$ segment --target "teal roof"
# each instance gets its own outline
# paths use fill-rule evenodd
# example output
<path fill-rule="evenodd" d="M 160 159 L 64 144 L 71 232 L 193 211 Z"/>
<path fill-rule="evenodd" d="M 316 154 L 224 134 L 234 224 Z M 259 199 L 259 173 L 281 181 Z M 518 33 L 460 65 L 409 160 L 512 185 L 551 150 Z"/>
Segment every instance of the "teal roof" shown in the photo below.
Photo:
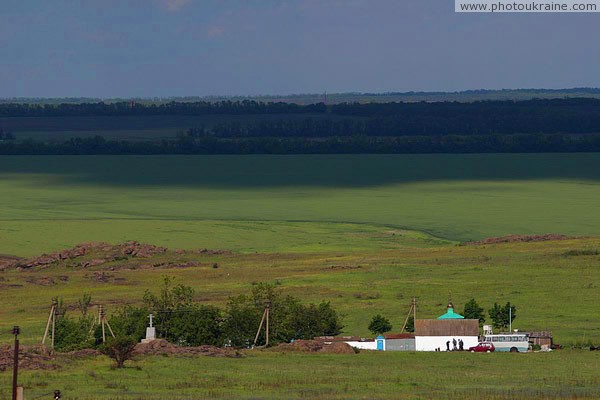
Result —
<path fill-rule="evenodd" d="M 453 307 L 448 307 L 446 313 L 437 318 L 438 320 L 449 319 L 464 319 L 464 317 L 463 316 L 456 313 L 454 311 Z"/>

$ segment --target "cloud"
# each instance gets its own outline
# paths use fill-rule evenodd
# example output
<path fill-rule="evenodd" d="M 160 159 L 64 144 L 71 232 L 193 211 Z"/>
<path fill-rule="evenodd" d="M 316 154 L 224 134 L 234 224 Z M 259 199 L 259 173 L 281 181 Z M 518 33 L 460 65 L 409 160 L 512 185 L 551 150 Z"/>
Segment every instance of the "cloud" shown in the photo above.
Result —
<path fill-rule="evenodd" d="M 191 3 L 192 0 L 161 0 L 161 1 L 166 8 L 170 11 L 174 12 L 178 11 Z"/>
<path fill-rule="evenodd" d="M 210 38 L 214 38 L 220 36 L 225 32 L 225 28 L 223 26 L 211 25 L 206 30 L 206 35 Z"/>

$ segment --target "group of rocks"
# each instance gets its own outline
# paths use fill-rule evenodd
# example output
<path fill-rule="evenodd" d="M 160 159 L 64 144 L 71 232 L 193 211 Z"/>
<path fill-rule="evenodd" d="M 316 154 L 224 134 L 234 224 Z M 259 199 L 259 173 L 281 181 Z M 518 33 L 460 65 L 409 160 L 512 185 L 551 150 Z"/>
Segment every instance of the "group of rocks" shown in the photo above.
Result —
<path fill-rule="evenodd" d="M 122 244 L 114 245 L 106 243 L 83 243 L 72 248 L 28 259 L 22 259 L 14 257 L 0 257 L 0 270 L 13 267 L 21 269 L 40 268 L 44 268 L 60 262 L 74 260 L 92 254 L 99 254 L 98 258 L 93 259 L 80 263 L 79 266 L 84 268 L 98 265 L 125 258 L 134 257 L 146 258 L 158 254 L 166 253 L 167 248 L 148 244 L 142 244 L 136 241 L 130 241 Z"/>
<path fill-rule="evenodd" d="M 34 268 L 41 269 L 63 262 L 71 266 L 82 268 L 89 268 L 121 260 L 129 260 L 133 258 L 147 258 L 168 252 L 166 247 L 140 243 L 136 241 L 130 241 L 115 245 L 102 242 L 93 242 L 80 244 L 72 248 L 31 258 L 25 259 L 12 256 L 6 256 L 0 255 L 0 270 L 15 268 L 25 270 Z M 230 251 L 222 250 L 212 250 L 203 248 L 196 250 L 175 250 L 174 254 L 195 254 L 204 256 L 230 254 Z M 156 265 L 152 264 L 135 266 L 141 268 L 168 267 L 188 267 L 199 265 L 193 262 L 186 262 L 181 264 L 162 262 Z M 72 263 L 82 258 L 86 258 L 78 262 Z"/>

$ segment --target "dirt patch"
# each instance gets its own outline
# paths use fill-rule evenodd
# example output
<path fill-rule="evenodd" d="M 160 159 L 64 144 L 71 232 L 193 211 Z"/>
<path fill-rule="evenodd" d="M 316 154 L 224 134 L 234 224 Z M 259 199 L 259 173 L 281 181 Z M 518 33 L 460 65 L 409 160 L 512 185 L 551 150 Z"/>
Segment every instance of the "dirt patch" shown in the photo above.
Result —
<path fill-rule="evenodd" d="M 26 347 L 24 346 L 20 348 L 19 355 L 19 368 L 30 370 L 47 370 L 58 369 L 57 365 L 50 363 L 55 359 L 46 353 L 45 349 L 38 347 Z M 0 371 L 11 370 L 13 366 L 13 358 L 14 348 L 10 346 L 0 346 Z"/>
<path fill-rule="evenodd" d="M 12 284 L 0 283 L 0 289 L 5 288 L 16 288 L 23 287 L 23 285 L 21 284 Z"/>
<path fill-rule="evenodd" d="M 97 283 L 108 283 L 116 281 L 114 274 L 107 273 L 107 272 L 102 271 L 100 272 L 93 272 L 93 275 L 89 278 L 93 281 Z M 85 277 L 88 277 L 87 273 Z"/>
<path fill-rule="evenodd" d="M 56 282 L 53 278 L 49 277 L 32 277 L 26 279 L 26 282 L 32 284 L 43 286 L 51 286 L 56 284 Z"/>
<path fill-rule="evenodd" d="M 212 250 L 204 248 L 192 251 L 193 254 L 208 255 L 225 255 L 232 254 L 232 252 L 228 250 Z"/>
<path fill-rule="evenodd" d="M 324 268 L 322 269 L 325 270 L 349 270 L 360 269 L 363 267 L 359 265 L 358 266 L 344 265 L 332 265 L 332 266 Z"/>
<path fill-rule="evenodd" d="M 495 237 L 487 238 L 479 241 L 467 242 L 463 244 L 468 245 L 481 245 L 492 244 L 507 243 L 530 242 L 550 241 L 559 240 L 563 240 L 570 239 L 570 237 L 565 235 L 559 234 L 545 234 L 541 235 L 510 235 L 499 237 Z"/>
<path fill-rule="evenodd" d="M 354 349 L 346 343 L 342 342 L 335 342 L 330 344 L 326 344 L 322 342 L 313 340 L 297 340 L 291 343 L 286 343 L 280 344 L 273 349 L 277 351 L 295 351 L 309 353 L 320 353 L 343 354 L 355 354 Z"/>
<path fill-rule="evenodd" d="M 242 356 L 237 350 L 233 349 L 220 348 L 215 346 L 206 345 L 195 347 L 183 347 L 177 346 L 163 339 L 158 339 L 151 342 L 137 344 L 134 351 L 134 355 L 198 355 L 214 357 L 227 357 L 238 358 Z"/>

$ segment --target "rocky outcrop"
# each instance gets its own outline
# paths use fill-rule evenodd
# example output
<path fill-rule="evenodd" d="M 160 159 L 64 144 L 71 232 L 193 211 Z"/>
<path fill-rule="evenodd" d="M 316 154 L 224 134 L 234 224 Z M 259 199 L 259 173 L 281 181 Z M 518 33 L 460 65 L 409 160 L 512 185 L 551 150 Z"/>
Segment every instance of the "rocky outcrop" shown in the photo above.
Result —
<path fill-rule="evenodd" d="M 560 234 L 545 234 L 541 235 L 510 235 L 499 237 L 492 237 L 488 238 L 478 241 L 468 242 L 464 245 L 479 245 L 494 244 L 505 243 L 528 242 L 550 241 L 557 240 L 565 240 L 571 238 L 567 236 Z"/>

